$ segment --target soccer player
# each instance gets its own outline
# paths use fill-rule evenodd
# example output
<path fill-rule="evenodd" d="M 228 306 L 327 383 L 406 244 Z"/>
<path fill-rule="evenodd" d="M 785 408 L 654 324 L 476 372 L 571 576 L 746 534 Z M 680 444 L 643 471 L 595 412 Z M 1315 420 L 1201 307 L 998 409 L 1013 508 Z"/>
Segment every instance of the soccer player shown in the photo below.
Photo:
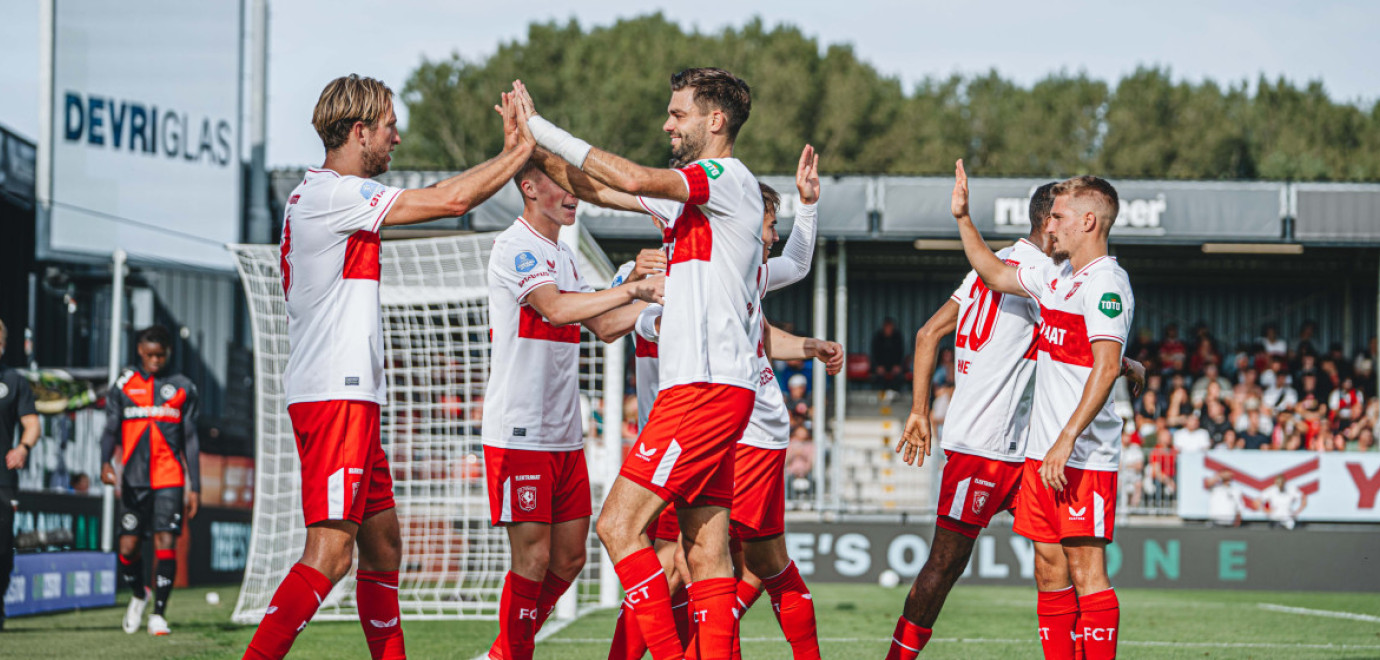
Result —
<path fill-rule="evenodd" d="M 492 524 L 506 528 L 510 543 L 513 569 L 506 575 L 500 611 L 500 632 L 488 655 L 497 660 L 527 660 L 532 657 L 535 633 L 584 566 L 591 511 L 591 497 L 581 429 L 578 384 L 580 323 L 606 343 L 630 332 L 644 304 L 633 301 L 659 301 L 664 276 L 640 277 L 598 293 L 579 276 L 573 251 L 558 240 L 559 230 L 575 222 L 578 199 L 560 188 L 531 161 L 513 178 L 525 202 L 522 216 L 495 240 L 488 267 L 489 305 L 493 347 L 483 415 L 482 434 Z"/>
<path fill-rule="evenodd" d="M 1135 304 L 1128 276 L 1108 253 L 1108 235 L 1120 209 L 1116 190 L 1104 180 L 1093 176 L 1074 177 L 1055 186 L 1051 218 L 1045 223 L 1054 263 L 1017 266 L 1006 265 L 987 247 L 969 217 L 966 173 L 958 160 L 951 210 L 956 217 L 968 260 L 990 291 L 1034 298 L 1041 312 L 1037 378 L 1021 490 L 1016 508 L 1015 531 L 1035 542 L 1035 574 L 1038 593 L 1039 632 L 1046 658 L 1075 658 L 1075 638 L 1081 638 L 1088 660 L 1115 657 L 1119 605 L 1107 574 L 1105 550 L 1113 535 L 1122 421 L 1114 411 L 1110 392 L 1119 373 Z"/>
<path fill-rule="evenodd" d="M 40 424 L 30 383 L 14 370 L 0 364 L 0 446 L 6 450 L 4 464 L 0 466 L 0 631 L 4 628 L 5 614 L 3 596 L 8 591 L 14 560 L 14 518 L 17 506 L 18 479 L 16 471 L 23 467 L 32 449 L 39 440 Z M 0 358 L 4 354 L 7 338 L 7 327 L 0 320 Z M 16 446 L 16 425 L 22 428 Z"/>
<path fill-rule="evenodd" d="M 958 328 L 955 344 L 956 383 L 941 442 L 948 460 L 942 472 L 937 521 L 928 560 L 915 579 L 894 632 L 888 660 L 913 660 L 925 646 L 947 595 L 967 565 L 976 537 L 997 512 L 1014 508 L 1023 465 L 1035 371 L 1035 333 L 1039 320 L 1039 307 L 1030 299 L 989 291 L 975 271 L 970 271 L 955 292 L 916 334 L 912 410 L 897 449 L 906 463 L 922 465 L 930 450 L 930 383 L 939 341 Z M 1030 235 L 996 254 L 1006 265 L 1025 266 L 1046 263 L 1044 227 L 1052 206 L 1054 182 L 1037 187 L 1029 203 Z"/>
<path fill-rule="evenodd" d="M 397 595 L 401 541 L 389 467 L 380 442 L 380 406 L 386 401 L 379 288 L 379 233 L 383 226 L 404 225 L 463 215 L 498 191 L 527 162 L 535 145 L 506 93 L 498 108 L 504 119 L 504 148 L 501 155 L 425 189 L 399 190 L 370 179 L 387 171 L 392 149 L 400 142 L 390 89 L 380 81 L 351 74 L 328 82 L 316 105 L 312 122 L 326 149 L 325 165 L 310 170 L 288 199 L 281 240 L 283 286 L 287 309 L 290 353 L 284 377 L 286 399 L 301 462 L 303 511 L 308 533 L 303 554 L 279 585 L 244 657 L 282 659 L 334 584 L 350 570 L 356 545 L 359 549 L 356 602 L 372 658 L 405 658 Z"/>
<path fill-rule="evenodd" d="M 190 521 L 198 512 L 200 488 L 199 445 L 196 427 L 198 396 L 195 386 L 183 375 L 163 373 L 172 348 L 172 337 L 166 327 L 155 325 L 141 331 L 136 338 L 140 368 L 124 370 L 106 395 L 106 425 L 101 440 L 101 480 L 115 486 L 117 477 L 111 461 L 118 447 L 123 472 L 120 480 L 119 529 L 119 559 L 121 580 L 133 593 L 123 621 L 123 631 L 131 634 L 140 629 L 149 591 L 141 557 L 142 538 L 152 534 L 156 560 L 155 607 L 147 626 L 148 633 L 159 637 L 171 633 L 164 614 L 176 575 L 177 563 L 175 544 L 185 520 Z"/>
<path fill-rule="evenodd" d="M 667 233 L 673 248 L 669 258 L 660 360 L 661 390 L 647 425 L 606 498 L 596 530 L 614 562 L 641 631 L 655 660 L 683 657 L 685 651 L 676 635 L 665 578 L 645 530 L 669 501 L 676 501 L 692 582 L 689 592 L 699 629 L 696 640 L 698 658 L 728 658 L 737 633 L 736 586 L 729 551 L 729 506 L 732 500 L 734 445 L 747 425 L 754 403 L 758 377 L 752 358 L 761 332 L 750 319 L 756 300 L 756 275 L 761 261 L 763 204 L 757 181 L 744 164 L 733 157 L 733 144 L 750 111 L 750 89 L 742 80 L 722 69 L 696 68 L 674 74 L 666 124 L 677 169 L 650 169 L 591 146 L 537 115 L 520 80 L 513 84 L 538 143 L 580 172 L 565 176 L 593 186 L 599 205 L 631 210 L 641 207 L 669 222 Z"/>

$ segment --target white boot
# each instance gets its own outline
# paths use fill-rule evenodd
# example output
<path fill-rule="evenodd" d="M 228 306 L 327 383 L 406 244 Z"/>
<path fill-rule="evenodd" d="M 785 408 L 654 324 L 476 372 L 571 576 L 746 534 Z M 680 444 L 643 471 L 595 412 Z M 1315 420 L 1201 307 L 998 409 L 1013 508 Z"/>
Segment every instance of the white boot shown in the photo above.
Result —
<path fill-rule="evenodd" d="M 149 634 L 155 636 L 165 636 L 170 634 L 170 629 L 166 621 L 163 616 L 156 614 L 150 616 L 147 629 Z"/>
<path fill-rule="evenodd" d="M 131 598 L 122 623 L 123 630 L 128 634 L 132 634 L 138 631 L 142 624 L 142 619 L 150 594 L 146 588 L 145 598 Z"/>

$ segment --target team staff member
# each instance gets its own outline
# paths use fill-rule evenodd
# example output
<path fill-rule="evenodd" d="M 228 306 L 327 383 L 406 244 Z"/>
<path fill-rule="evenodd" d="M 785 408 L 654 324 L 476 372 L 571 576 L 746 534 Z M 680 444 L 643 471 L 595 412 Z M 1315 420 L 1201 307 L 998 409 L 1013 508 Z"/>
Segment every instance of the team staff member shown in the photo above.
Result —
<path fill-rule="evenodd" d="M 121 627 L 130 635 L 140 628 L 148 596 L 147 581 L 142 571 L 141 546 L 143 538 L 152 533 L 156 558 L 155 609 L 148 622 L 148 633 L 159 637 L 170 633 L 164 613 L 176 574 L 177 563 L 175 543 L 185 521 L 193 518 L 198 511 L 200 489 L 199 446 L 196 428 L 198 396 L 194 385 L 183 375 L 170 375 L 162 372 L 171 353 L 172 338 L 167 329 L 157 324 L 140 332 L 136 343 L 141 367 L 124 371 L 107 394 L 105 431 L 102 437 L 101 478 L 105 484 L 116 485 L 116 473 L 111 461 L 118 446 L 123 472 L 117 518 L 120 536 L 119 553 L 121 580 L 133 593 Z"/>
<path fill-rule="evenodd" d="M 14 518 L 17 505 L 17 470 L 23 467 L 32 449 L 38 441 L 40 427 L 33 394 L 28 382 L 14 370 L 0 364 L 0 440 L 7 449 L 4 465 L 0 467 L 0 631 L 4 628 L 5 616 L 3 597 L 8 589 L 14 562 Z M 7 329 L 0 320 L 0 358 L 2 358 L 7 339 Z M 14 444 L 16 423 L 23 427 L 18 443 Z"/>

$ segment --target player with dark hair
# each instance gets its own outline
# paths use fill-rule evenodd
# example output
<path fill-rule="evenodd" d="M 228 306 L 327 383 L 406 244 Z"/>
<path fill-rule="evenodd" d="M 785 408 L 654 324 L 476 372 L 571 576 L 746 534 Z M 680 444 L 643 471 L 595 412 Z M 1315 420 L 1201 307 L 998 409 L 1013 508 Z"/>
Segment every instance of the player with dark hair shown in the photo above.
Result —
<path fill-rule="evenodd" d="M 401 142 L 391 90 L 379 80 L 351 74 L 331 81 L 322 91 L 311 119 L 326 152 L 323 167 L 310 169 L 288 198 L 281 237 L 281 263 L 290 350 L 283 381 L 301 467 L 302 503 L 307 532 L 303 555 L 282 579 L 244 657 L 282 659 L 331 589 L 353 567 L 355 547 L 360 549 L 355 591 L 359 617 L 372 658 L 393 660 L 405 657 L 398 594 L 402 547 L 389 464 L 381 442 L 380 408 L 387 400 L 383 370 L 384 351 L 379 283 L 381 228 L 464 215 L 498 191 L 528 161 L 535 144 L 517 117 L 508 93 L 495 108 L 504 118 L 504 148 L 502 154 L 428 188 L 403 190 L 371 180 L 388 170 L 392 150 Z"/>
<path fill-rule="evenodd" d="M 967 177 L 959 160 L 951 205 L 970 264 L 990 291 L 1031 298 L 1040 305 L 1038 368 L 1014 531 L 1034 541 L 1040 637 L 1046 658 L 1073 659 L 1079 638 L 1089 660 L 1115 657 L 1120 608 L 1108 576 L 1105 550 L 1114 533 L 1122 420 L 1114 410 L 1110 394 L 1116 378 L 1124 369 L 1123 355 L 1135 306 L 1128 275 L 1108 253 L 1108 236 L 1120 210 L 1117 192 L 1107 181 L 1088 175 L 1063 181 L 1053 188 L 1054 203 L 1045 228 L 1053 262 L 1015 266 L 1006 264 L 988 248 L 969 217 Z"/>
<path fill-rule="evenodd" d="M 140 367 L 125 369 L 106 395 L 106 424 L 101 443 L 101 481 L 116 486 L 117 474 L 111 462 L 118 448 L 123 471 L 119 479 L 120 493 L 118 512 L 120 577 L 132 596 L 121 627 L 130 635 L 140 629 L 149 591 L 140 552 L 143 539 L 152 534 L 156 563 L 153 595 L 156 603 L 147 625 L 148 634 L 159 636 L 171 633 L 164 615 L 177 570 L 176 539 L 185 524 L 197 515 L 200 499 L 199 441 L 197 433 L 198 393 L 191 381 L 184 376 L 164 372 L 172 351 L 173 337 L 165 327 L 156 324 L 138 333 L 136 344 Z"/>
<path fill-rule="evenodd" d="M 5 615 L 3 595 L 7 592 L 14 563 L 14 519 L 17 507 L 18 480 L 16 471 L 23 467 L 30 453 L 39 440 L 40 424 L 31 387 L 28 381 L 14 370 L 0 364 L 0 449 L 5 450 L 4 463 L 0 467 L 0 630 L 4 629 Z M 4 355 L 8 335 L 5 324 L 0 320 L 0 358 Z M 16 424 L 23 429 L 16 445 Z"/>
<path fill-rule="evenodd" d="M 759 377 L 753 360 L 762 330 L 750 318 L 756 307 L 764 209 L 758 181 L 743 163 L 732 156 L 735 140 L 750 112 L 751 96 L 748 84 L 723 69 L 696 68 L 674 75 L 664 130 L 669 134 L 675 169 L 648 168 L 592 146 L 537 115 L 525 87 L 517 80 L 513 86 L 537 143 L 569 165 L 543 158 L 543 169 L 564 188 L 601 206 L 651 213 L 666 222 L 668 243 L 672 244 L 667 273 L 663 330 L 659 353 L 662 388 L 647 425 L 605 500 L 596 529 L 614 563 L 639 627 L 654 658 L 680 658 L 685 652 L 675 632 L 666 579 L 645 530 L 669 502 L 675 501 L 692 582 L 689 595 L 699 628 L 694 640 L 700 658 L 728 658 L 737 635 L 736 586 L 729 550 L 729 508 L 733 498 L 733 451 L 751 416 Z"/>

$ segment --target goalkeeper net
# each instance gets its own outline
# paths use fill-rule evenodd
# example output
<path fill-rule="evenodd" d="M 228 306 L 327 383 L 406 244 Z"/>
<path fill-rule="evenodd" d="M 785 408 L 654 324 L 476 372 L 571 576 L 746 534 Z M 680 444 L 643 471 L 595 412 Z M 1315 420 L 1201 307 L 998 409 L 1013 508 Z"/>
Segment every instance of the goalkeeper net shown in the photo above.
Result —
<path fill-rule="evenodd" d="M 490 525 L 485 483 L 480 422 L 490 355 L 486 269 L 494 233 L 427 239 L 385 241 L 381 248 L 381 294 L 388 401 L 382 410 L 382 443 L 391 465 L 403 545 L 399 597 L 404 619 L 458 619 L 497 618 L 501 591 L 509 559 L 506 533 Z M 299 460 L 286 407 L 282 380 L 289 349 L 277 245 L 232 245 L 253 322 L 257 412 L 257 469 L 252 534 L 242 588 L 232 618 L 238 623 L 258 623 L 276 588 L 303 550 L 306 534 L 301 508 Z M 604 397 L 606 358 L 621 375 L 622 359 L 609 359 L 622 345 L 604 346 L 585 330 L 581 342 L 580 387 L 587 439 L 597 439 Z M 590 535 L 587 566 L 556 613 L 568 617 L 599 605 L 600 571 L 609 572 L 595 535 Z M 586 232 L 571 227 L 580 269 L 594 286 L 613 276 L 610 263 Z M 353 571 L 335 587 L 316 615 L 320 619 L 356 619 Z M 598 440 L 587 442 L 596 515 L 607 484 L 596 466 L 609 464 Z M 609 394 L 621 402 L 621 378 L 617 384 Z M 606 592 L 611 575 L 603 577 Z"/>

